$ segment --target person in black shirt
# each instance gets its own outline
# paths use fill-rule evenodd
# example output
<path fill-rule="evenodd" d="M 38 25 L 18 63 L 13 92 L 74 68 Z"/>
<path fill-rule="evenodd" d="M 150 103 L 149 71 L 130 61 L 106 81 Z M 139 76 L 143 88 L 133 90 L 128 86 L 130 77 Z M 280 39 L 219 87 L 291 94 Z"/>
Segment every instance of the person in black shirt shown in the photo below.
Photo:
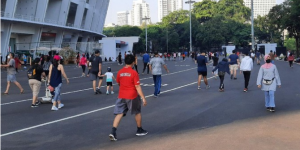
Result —
<path fill-rule="evenodd" d="M 89 61 L 90 63 L 91 61 L 91 65 L 90 76 L 92 82 L 93 80 L 93 87 L 95 94 L 101 94 L 100 88 L 102 83 L 103 77 L 101 77 L 102 73 L 101 74 L 102 70 L 101 72 L 102 66 L 102 58 L 100 56 L 100 52 L 101 51 L 97 50 L 95 51 L 95 55 L 90 58 Z M 96 90 L 96 83 L 98 77 L 99 79 L 98 87 Z"/>
<path fill-rule="evenodd" d="M 218 64 L 218 62 L 219 58 L 218 58 L 216 53 L 215 53 L 213 54 L 212 55 L 213 65 L 214 69 Z M 215 75 L 215 79 L 217 79 L 218 73 L 216 70 Z"/>

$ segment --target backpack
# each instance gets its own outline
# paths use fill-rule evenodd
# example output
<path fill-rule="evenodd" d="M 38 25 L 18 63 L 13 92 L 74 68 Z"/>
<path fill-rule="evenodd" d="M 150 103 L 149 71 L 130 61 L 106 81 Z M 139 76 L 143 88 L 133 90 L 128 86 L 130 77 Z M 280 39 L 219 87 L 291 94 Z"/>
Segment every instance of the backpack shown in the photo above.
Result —
<path fill-rule="evenodd" d="M 29 70 L 27 72 L 28 79 L 36 79 L 36 77 L 37 67 L 33 67 L 29 68 Z"/>

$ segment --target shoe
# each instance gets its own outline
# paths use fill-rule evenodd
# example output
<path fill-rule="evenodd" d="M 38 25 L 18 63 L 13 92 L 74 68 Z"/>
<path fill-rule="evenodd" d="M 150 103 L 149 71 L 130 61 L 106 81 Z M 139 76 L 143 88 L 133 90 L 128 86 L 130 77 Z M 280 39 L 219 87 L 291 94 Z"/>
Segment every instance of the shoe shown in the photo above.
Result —
<path fill-rule="evenodd" d="M 271 107 L 266 107 L 267 111 L 270 111 Z"/>
<path fill-rule="evenodd" d="M 219 92 L 224 92 L 224 89 L 219 89 Z"/>
<path fill-rule="evenodd" d="M 32 104 L 31 107 L 34 108 L 39 106 L 35 104 Z"/>
<path fill-rule="evenodd" d="M 94 95 L 97 95 L 98 94 L 97 90 L 95 93 L 94 91 Z"/>
<path fill-rule="evenodd" d="M 138 136 L 143 136 L 148 134 L 149 133 L 145 130 L 141 128 L 138 128 L 136 134 Z"/>
<path fill-rule="evenodd" d="M 202 87 L 198 86 L 198 90 L 202 89 L 200 88 Z"/>
<path fill-rule="evenodd" d="M 96 91 L 98 94 L 102 94 L 102 93 L 98 87 Z"/>
<path fill-rule="evenodd" d="M 57 111 L 59 109 L 55 106 L 52 106 L 51 110 L 53 111 Z"/>
<path fill-rule="evenodd" d="M 58 105 L 59 110 L 60 109 L 64 107 L 64 103 L 63 105 L 62 103 Z"/>
<path fill-rule="evenodd" d="M 157 95 L 153 95 L 154 99 L 155 98 L 159 97 Z"/>
<path fill-rule="evenodd" d="M 36 106 L 37 104 L 37 106 L 41 104 L 40 100 L 39 102 L 38 100 L 35 104 Z"/>
<path fill-rule="evenodd" d="M 269 109 L 270 112 L 275 112 L 275 107 L 270 107 L 270 111 Z"/>
<path fill-rule="evenodd" d="M 233 79 L 233 75 L 231 75 L 231 79 Z"/>
<path fill-rule="evenodd" d="M 235 80 L 237 80 L 236 76 L 234 79 Z"/>
<path fill-rule="evenodd" d="M 207 84 L 206 89 L 209 89 L 211 87 L 208 85 Z"/>
<path fill-rule="evenodd" d="M 110 141 L 117 141 L 117 138 L 116 133 L 113 133 L 109 134 Z"/>
<path fill-rule="evenodd" d="M 112 92 L 111 90 L 111 94 L 114 94 L 113 90 Z"/>
<path fill-rule="evenodd" d="M 109 92 L 107 90 L 106 94 L 109 95 Z"/>
<path fill-rule="evenodd" d="M 243 91 L 246 92 L 249 90 L 246 88 L 245 87 Z"/>

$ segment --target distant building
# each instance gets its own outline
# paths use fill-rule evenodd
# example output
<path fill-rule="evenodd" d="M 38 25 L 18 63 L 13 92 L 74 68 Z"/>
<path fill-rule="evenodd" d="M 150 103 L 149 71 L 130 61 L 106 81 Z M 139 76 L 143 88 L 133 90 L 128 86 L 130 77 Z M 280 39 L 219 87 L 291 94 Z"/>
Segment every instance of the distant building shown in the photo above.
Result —
<path fill-rule="evenodd" d="M 130 17 L 131 17 L 131 21 L 130 25 L 137 26 L 141 26 L 144 21 L 141 19 L 145 17 L 145 16 L 148 17 L 150 16 L 149 4 L 144 1 L 146 0 L 136 0 L 138 1 L 134 1 L 133 4 Z M 151 20 L 148 20 L 148 24 L 150 21 Z"/>
<path fill-rule="evenodd" d="M 125 25 L 129 25 L 129 12 L 127 11 L 120 11 L 122 12 L 117 12 L 117 25 L 121 26 Z"/>
<path fill-rule="evenodd" d="M 254 13 L 254 18 L 257 18 L 258 15 L 263 16 L 267 15 L 272 8 L 272 7 L 276 6 L 276 0 L 255 0 L 253 1 Z M 244 0 L 244 4 L 248 7 L 251 8 L 251 0 Z"/>
<path fill-rule="evenodd" d="M 117 25 L 113 23 L 107 23 L 109 24 L 105 24 L 104 27 L 115 27 Z"/>
<path fill-rule="evenodd" d="M 167 16 L 170 13 L 174 11 L 181 10 L 183 9 L 183 0 L 158 0 L 158 21 L 161 22 L 163 17 Z"/>

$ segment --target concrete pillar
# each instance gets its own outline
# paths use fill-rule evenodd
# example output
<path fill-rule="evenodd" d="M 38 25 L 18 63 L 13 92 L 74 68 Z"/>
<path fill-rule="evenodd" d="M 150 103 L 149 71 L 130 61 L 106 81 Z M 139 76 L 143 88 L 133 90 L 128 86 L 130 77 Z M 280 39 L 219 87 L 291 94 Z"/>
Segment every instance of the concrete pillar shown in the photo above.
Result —
<path fill-rule="evenodd" d="M 3 17 L 12 18 L 13 18 L 15 11 L 15 10 L 18 0 L 7 0 L 5 8 L 5 16 Z"/>
<path fill-rule="evenodd" d="M 70 0 L 62 0 L 62 2 L 59 15 L 58 18 L 58 24 L 61 25 L 65 26 L 66 24 L 67 19 L 70 5 Z"/>
<path fill-rule="evenodd" d="M 4 58 L 3 61 L 6 61 L 4 60 L 6 56 L 8 53 L 8 48 L 10 40 L 11 35 L 12 25 L 11 23 L 4 23 L 2 24 L 3 32 L 1 34 L 1 54 L 3 57 Z"/>
<path fill-rule="evenodd" d="M 85 3 L 86 5 L 85 1 L 80 1 L 79 5 L 78 3 L 76 14 L 74 23 L 74 27 L 79 28 L 81 27 L 82 20 L 85 8 Z"/>
<path fill-rule="evenodd" d="M 55 44 L 54 46 L 60 48 L 61 48 L 61 45 L 63 41 L 64 31 L 59 31 L 56 33 Z"/>
<path fill-rule="evenodd" d="M 35 32 L 32 36 L 30 49 L 33 49 L 39 47 L 42 31 L 43 28 L 41 27 L 39 27 L 35 29 Z"/>
<path fill-rule="evenodd" d="M 45 17 L 48 5 L 49 0 L 38 0 L 37 3 L 37 5 L 35 17 L 35 21 L 42 22 L 43 22 Z"/>
<path fill-rule="evenodd" d="M 79 36 L 79 34 L 73 34 L 71 40 L 71 48 L 75 51 L 77 51 L 76 47 Z"/>
<path fill-rule="evenodd" d="M 87 52 L 88 50 L 87 49 L 88 43 L 87 43 L 89 38 L 90 37 L 86 35 L 82 37 L 82 41 L 80 47 L 81 51 L 83 52 Z"/>

